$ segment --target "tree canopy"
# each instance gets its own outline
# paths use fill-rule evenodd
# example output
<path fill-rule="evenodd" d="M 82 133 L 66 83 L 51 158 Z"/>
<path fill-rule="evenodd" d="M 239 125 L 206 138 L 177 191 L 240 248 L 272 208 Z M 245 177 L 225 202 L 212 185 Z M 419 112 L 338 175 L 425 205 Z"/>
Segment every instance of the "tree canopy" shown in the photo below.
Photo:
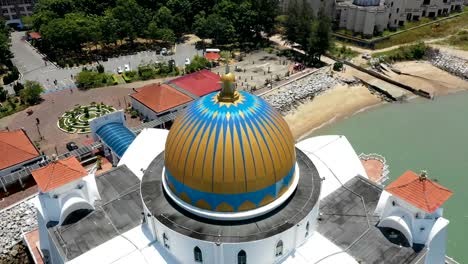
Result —
<path fill-rule="evenodd" d="M 39 103 L 41 100 L 41 94 L 44 90 L 40 83 L 39 83 L 35 81 L 26 81 L 24 85 L 24 90 L 23 88 L 20 92 L 20 97 L 21 99 L 25 104 L 32 105 Z"/>
<path fill-rule="evenodd" d="M 125 39 L 131 42 L 138 38 L 145 38 L 156 39 L 168 42 L 173 42 L 184 33 L 195 32 L 205 38 L 213 38 L 216 43 L 250 42 L 260 37 L 262 33 L 271 34 L 273 29 L 279 0 L 157 0 L 39 0 L 31 20 L 33 28 L 41 33 L 44 45 L 50 50 L 57 49 L 68 51 L 80 51 L 84 44 L 90 43 L 108 45 Z"/>
<path fill-rule="evenodd" d="M 10 64 L 10 60 L 13 56 L 9 48 L 10 48 L 10 31 L 9 27 L 4 23 L 6 22 L 2 20 L 1 22 L 0 20 L 0 64 L 1 64 L 5 65 Z"/>
<path fill-rule="evenodd" d="M 301 45 L 302 49 L 306 54 L 306 63 L 312 64 L 320 61 L 320 57 L 331 47 L 331 23 L 328 17 L 320 10 L 317 17 L 314 17 L 311 9 L 307 1 L 308 0 L 293 0 L 289 6 L 287 18 L 282 20 L 284 24 L 283 26 L 286 40 L 291 44 L 297 44 Z"/>

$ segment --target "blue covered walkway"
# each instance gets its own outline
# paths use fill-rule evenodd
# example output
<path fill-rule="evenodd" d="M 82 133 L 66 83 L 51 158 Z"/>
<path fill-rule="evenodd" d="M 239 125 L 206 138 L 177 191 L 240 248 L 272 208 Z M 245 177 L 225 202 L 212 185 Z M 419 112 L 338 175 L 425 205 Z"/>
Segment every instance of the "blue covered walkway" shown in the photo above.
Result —
<path fill-rule="evenodd" d="M 104 125 L 97 130 L 96 133 L 107 146 L 120 158 L 121 158 L 127 149 L 136 137 L 136 135 L 121 123 L 109 123 Z"/>

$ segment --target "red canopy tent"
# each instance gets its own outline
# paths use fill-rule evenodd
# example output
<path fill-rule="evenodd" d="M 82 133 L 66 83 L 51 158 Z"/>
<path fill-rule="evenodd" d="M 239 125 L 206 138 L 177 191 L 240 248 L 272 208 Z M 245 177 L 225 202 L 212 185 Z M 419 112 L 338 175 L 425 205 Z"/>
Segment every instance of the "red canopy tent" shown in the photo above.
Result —
<path fill-rule="evenodd" d="M 216 61 L 220 58 L 220 54 L 215 52 L 208 52 L 204 55 L 206 56 L 204 57 L 210 61 Z"/>
<path fill-rule="evenodd" d="M 35 40 L 41 39 L 41 36 L 39 32 L 32 32 L 28 33 L 28 34 L 31 39 L 37 39 Z"/>

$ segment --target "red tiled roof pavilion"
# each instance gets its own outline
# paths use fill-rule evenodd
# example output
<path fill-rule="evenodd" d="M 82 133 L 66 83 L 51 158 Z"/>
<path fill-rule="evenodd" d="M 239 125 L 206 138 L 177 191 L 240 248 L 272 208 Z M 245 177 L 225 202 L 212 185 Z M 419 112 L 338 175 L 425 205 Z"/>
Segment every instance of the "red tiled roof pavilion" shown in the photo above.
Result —
<path fill-rule="evenodd" d="M 204 70 L 199 71 L 189 74 L 180 77 L 170 81 L 169 83 L 177 86 L 197 96 L 203 96 L 213 92 L 221 90 L 220 76 L 219 75 L 208 70 L 204 69 Z"/>
<path fill-rule="evenodd" d="M 20 129 L 13 131 L 0 131 L 0 170 L 13 166 L 40 156 L 40 154 L 25 132 Z"/>
<path fill-rule="evenodd" d="M 136 93 L 129 95 L 136 100 L 152 110 L 157 113 L 161 113 L 166 111 L 170 109 L 189 102 L 193 100 L 192 98 L 180 92 L 166 84 L 161 84 L 156 83 L 144 86 L 136 90 Z"/>
<path fill-rule="evenodd" d="M 400 198 L 416 207 L 421 209 L 428 213 L 432 213 L 444 203 L 453 193 L 453 192 L 433 181 L 425 177 L 419 175 L 414 172 L 409 170 L 407 171 L 396 180 L 390 184 L 385 189 L 386 191 Z"/>
<path fill-rule="evenodd" d="M 70 157 L 65 159 L 55 161 L 50 163 L 46 166 L 32 171 L 32 175 L 36 182 L 41 192 L 47 192 L 60 187 L 66 184 L 81 178 L 89 174 L 86 170 L 75 157 Z"/>

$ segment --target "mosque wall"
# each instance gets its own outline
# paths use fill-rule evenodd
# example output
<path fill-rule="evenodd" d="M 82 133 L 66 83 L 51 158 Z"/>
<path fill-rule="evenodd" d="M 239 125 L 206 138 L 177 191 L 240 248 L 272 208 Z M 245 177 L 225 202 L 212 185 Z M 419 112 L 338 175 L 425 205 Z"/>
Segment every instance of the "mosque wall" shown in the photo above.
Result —
<path fill-rule="evenodd" d="M 242 250 L 246 251 L 247 263 L 266 264 L 276 263 L 287 256 L 298 247 L 306 242 L 309 237 L 313 235 L 316 227 L 316 221 L 319 210 L 319 204 L 317 203 L 307 216 L 296 225 L 285 231 L 276 235 L 260 240 L 241 243 L 218 243 L 200 240 L 189 237 L 172 230 L 160 222 L 155 217 L 150 217 L 146 208 L 146 220 L 152 232 L 153 238 L 156 240 L 180 262 L 190 264 L 190 263 L 197 264 L 201 262 L 195 262 L 194 253 L 195 246 L 201 249 L 204 264 L 237 263 L 238 253 Z M 283 244 L 282 254 L 276 255 L 277 244 L 281 240 Z"/>

